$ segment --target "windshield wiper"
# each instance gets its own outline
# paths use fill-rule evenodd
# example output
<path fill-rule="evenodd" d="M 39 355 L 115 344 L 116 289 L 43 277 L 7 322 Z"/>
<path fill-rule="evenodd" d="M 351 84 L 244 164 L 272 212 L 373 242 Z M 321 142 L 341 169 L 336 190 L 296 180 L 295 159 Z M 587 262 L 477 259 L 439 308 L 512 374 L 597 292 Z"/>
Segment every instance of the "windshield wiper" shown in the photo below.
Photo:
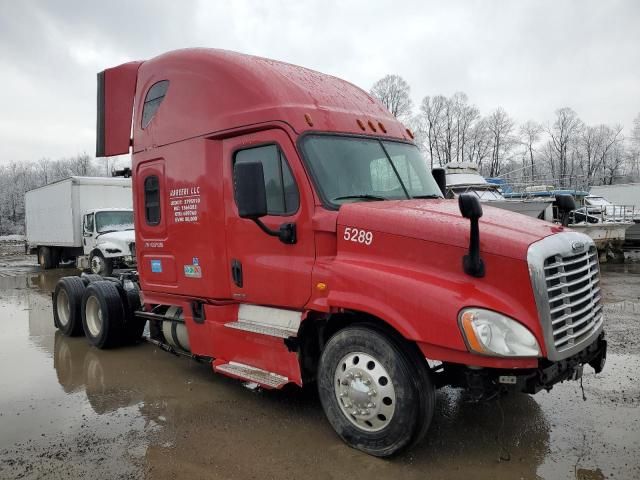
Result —
<path fill-rule="evenodd" d="M 383 201 L 388 199 L 384 197 L 368 194 L 357 194 L 355 195 L 348 195 L 336 197 L 332 199 L 332 202 L 340 200 L 353 199 L 361 199 L 373 201 Z"/>
<path fill-rule="evenodd" d="M 442 199 L 443 197 L 439 195 L 435 194 L 427 194 L 423 195 L 416 195 L 412 196 L 412 199 Z"/>

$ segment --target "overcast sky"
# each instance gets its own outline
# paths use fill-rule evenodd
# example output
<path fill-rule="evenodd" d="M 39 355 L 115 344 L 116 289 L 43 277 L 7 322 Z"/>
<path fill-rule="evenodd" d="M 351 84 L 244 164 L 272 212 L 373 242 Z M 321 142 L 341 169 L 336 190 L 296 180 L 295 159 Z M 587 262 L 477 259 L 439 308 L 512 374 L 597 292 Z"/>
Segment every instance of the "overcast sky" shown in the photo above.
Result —
<path fill-rule="evenodd" d="M 129 60 L 146 59 L 171 49 L 197 46 L 228 49 L 278 59 L 342 77 L 368 90 L 374 81 L 388 73 L 400 74 L 410 83 L 415 104 L 426 95 L 466 92 L 484 115 L 500 105 L 518 120 L 551 121 L 555 109 L 570 105 L 586 123 L 620 123 L 628 127 L 640 110 L 640 1 L 582 1 L 408 1 L 252 1 L 89 1 L 0 1 L 0 162 L 36 160 L 42 157 L 58 158 L 84 152 L 94 155 L 95 137 L 96 72 Z"/>

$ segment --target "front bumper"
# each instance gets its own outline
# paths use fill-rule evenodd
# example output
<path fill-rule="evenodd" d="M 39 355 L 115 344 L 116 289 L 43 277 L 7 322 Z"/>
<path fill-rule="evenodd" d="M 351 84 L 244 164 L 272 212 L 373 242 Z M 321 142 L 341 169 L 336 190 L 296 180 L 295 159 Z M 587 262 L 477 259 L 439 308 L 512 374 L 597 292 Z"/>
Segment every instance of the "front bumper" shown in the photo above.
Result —
<path fill-rule="evenodd" d="M 553 361 L 546 359 L 538 359 L 538 368 L 515 369 L 473 368 L 461 365 L 445 364 L 444 375 L 437 383 L 441 386 L 446 384 L 466 388 L 478 399 L 490 397 L 496 392 L 502 389 L 514 390 L 533 395 L 543 389 L 550 390 L 555 384 L 568 380 L 576 380 L 581 378 L 583 366 L 588 363 L 598 374 L 603 369 L 606 358 L 607 344 L 604 333 L 601 333 L 591 344 L 571 356 L 561 360 Z"/>
<path fill-rule="evenodd" d="M 521 391 L 525 393 L 536 393 L 542 389 L 548 390 L 556 384 L 569 379 L 579 379 L 582 375 L 582 368 L 586 363 L 594 369 L 596 373 L 600 373 L 604 367 L 606 359 L 607 343 L 604 337 L 604 333 L 601 333 L 599 337 L 590 345 L 577 353 L 565 359 L 553 362 L 545 359 L 540 360 L 540 365 L 538 369 L 534 370 L 527 375 L 519 375 L 518 382 Z"/>

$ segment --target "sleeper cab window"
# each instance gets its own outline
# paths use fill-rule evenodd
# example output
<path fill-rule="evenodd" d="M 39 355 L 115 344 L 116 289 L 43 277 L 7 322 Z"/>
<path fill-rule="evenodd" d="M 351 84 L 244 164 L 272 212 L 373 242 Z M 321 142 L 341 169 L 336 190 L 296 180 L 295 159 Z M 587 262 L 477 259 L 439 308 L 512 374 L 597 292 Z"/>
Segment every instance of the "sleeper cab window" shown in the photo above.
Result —
<path fill-rule="evenodd" d="M 165 97 L 169 84 L 169 80 L 164 80 L 156 83 L 151 86 L 148 91 L 144 101 L 142 113 L 142 129 L 144 129 L 148 126 Z"/>
<path fill-rule="evenodd" d="M 159 179 L 157 175 L 150 175 L 145 178 L 144 183 L 144 202 L 145 220 L 148 225 L 154 226 L 159 224 L 161 216 L 160 197 Z"/>
<path fill-rule="evenodd" d="M 265 188 L 267 199 L 267 211 L 269 215 L 277 215 L 284 216 L 293 214 L 299 209 L 299 193 L 294 179 L 285 157 L 277 145 L 266 145 L 257 147 L 237 151 L 234 157 L 234 163 L 251 162 L 258 162 L 262 163 L 264 174 Z"/>

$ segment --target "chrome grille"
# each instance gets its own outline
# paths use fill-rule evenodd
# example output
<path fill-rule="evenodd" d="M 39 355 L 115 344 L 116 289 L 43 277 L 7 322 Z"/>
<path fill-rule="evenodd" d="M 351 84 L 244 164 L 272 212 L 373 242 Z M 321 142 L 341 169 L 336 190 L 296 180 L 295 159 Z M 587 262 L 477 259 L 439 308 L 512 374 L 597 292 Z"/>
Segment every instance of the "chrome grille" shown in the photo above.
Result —
<path fill-rule="evenodd" d="M 600 326 L 603 320 L 597 249 L 592 245 L 586 252 L 570 256 L 554 255 L 547 258 L 544 263 L 544 268 L 548 299 L 552 333 L 555 348 L 559 352 L 571 347 L 589 337 L 594 330 Z"/>
<path fill-rule="evenodd" d="M 546 355 L 550 360 L 562 360 L 580 351 L 597 338 L 603 328 L 603 309 L 601 299 L 601 290 L 597 250 L 592 239 L 581 233 L 569 231 L 552 235 L 532 244 L 529 248 L 527 257 L 533 290 L 540 320 L 544 335 Z"/>

